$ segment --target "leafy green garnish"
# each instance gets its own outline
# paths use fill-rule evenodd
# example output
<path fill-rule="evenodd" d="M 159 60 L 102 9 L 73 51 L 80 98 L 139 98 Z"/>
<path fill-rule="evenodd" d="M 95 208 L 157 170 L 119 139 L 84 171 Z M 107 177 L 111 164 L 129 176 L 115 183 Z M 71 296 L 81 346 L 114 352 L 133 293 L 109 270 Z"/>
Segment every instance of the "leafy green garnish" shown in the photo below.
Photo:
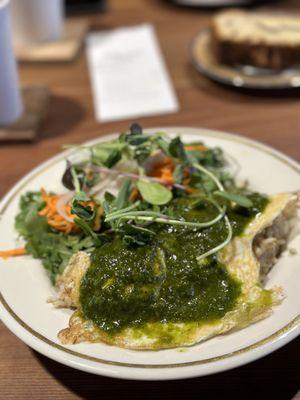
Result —
<path fill-rule="evenodd" d="M 70 170 L 72 178 L 72 182 L 75 190 L 78 194 L 81 190 L 81 185 L 78 173 L 77 174 L 76 167 L 71 165 Z"/>
<path fill-rule="evenodd" d="M 149 140 L 149 136 L 143 135 L 128 135 L 127 137 L 127 141 L 130 145 L 134 146 L 138 146 L 143 144 L 147 142 Z"/>
<path fill-rule="evenodd" d="M 145 180 L 140 179 L 137 183 L 137 186 L 142 197 L 142 198 L 150 204 L 155 205 L 162 205 L 166 204 L 171 201 L 172 197 L 172 192 L 168 189 L 159 183 L 157 182 L 152 182 Z"/>
<path fill-rule="evenodd" d="M 118 141 L 103 143 L 98 144 L 91 147 L 91 161 L 96 165 L 102 165 L 106 167 L 111 168 L 121 160 L 123 150 L 128 146 L 124 143 L 118 140 Z"/>
<path fill-rule="evenodd" d="M 177 165 L 173 173 L 173 178 L 175 182 L 175 183 L 180 184 L 182 183 L 183 178 L 184 166 L 182 164 L 178 164 L 180 165 Z"/>
<path fill-rule="evenodd" d="M 216 147 L 214 148 L 206 148 L 206 149 L 202 151 L 197 150 L 186 150 L 188 157 L 192 157 L 193 161 L 201 164 L 205 166 L 206 167 L 215 168 L 213 169 L 225 167 L 225 163 L 224 154 L 221 148 Z M 191 144 L 197 148 L 197 145 L 203 145 L 202 141 L 197 143 L 193 143 Z"/>
<path fill-rule="evenodd" d="M 126 178 L 123 183 L 121 188 L 115 201 L 115 205 L 116 209 L 120 209 L 124 208 L 127 204 L 130 193 L 131 185 L 131 180 L 130 178 Z"/>
<path fill-rule="evenodd" d="M 122 227 L 118 232 L 123 234 L 123 238 L 124 242 L 128 245 L 133 245 L 142 246 L 148 244 L 153 236 L 155 235 L 155 233 L 149 229 L 139 226 L 132 224 L 127 223 L 122 226 Z"/>
<path fill-rule="evenodd" d="M 176 138 L 172 139 L 169 145 L 169 151 L 170 155 L 180 160 L 184 163 L 187 163 L 188 159 L 187 153 L 186 153 L 183 142 L 181 141 L 180 137 L 174 137 Z"/>
<path fill-rule="evenodd" d="M 76 234 L 64 234 L 53 229 L 47 224 L 45 217 L 39 215 L 38 212 L 45 206 L 40 192 L 29 192 L 21 197 L 20 204 L 20 211 L 16 218 L 15 227 L 18 233 L 25 239 L 27 252 L 37 259 L 41 259 L 43 265 L 48 272 L 54 284 L 57 274 L 62 273 L 68 262 L 70 257 L 78 251 L 83 250 L 90 252 L 95 248 L 93 238 L 85 236 L 83 232 Z"/>
<path fill-rule="evenodd" d="M 67 167 L 62 177 L 62 183 L 67 189 L 71 190 L 75 190 L 74 173 L 76 176 L 76 181 L 77 189 L 79 189 L 83 186 L 83 182 L 85 174 L 84 169 L 79 165 L 73 166 L 67 159 Z"/>
<path fill-rule="evenodd" d="M 92 240 L 94 247 L 98 247 L 100 246 L 107 241 L 105 235 L 99 234 L 93 231 L 92 227 L 91 226 L 86 220 L 78 218 L 75 218 L 74 222 L 79 226 L 84 234 Z"/>
<path fill-rule="evenodd" d="M 74 199 L 72 203 L 72 206 L 71 213 L 82 219 L 86 221 L 92 221 L 95 217 L 95 208 L 93 208 L 89 206 L 84 206 L 81 202 L 76 199 Z"/>
<path fill-rule="evenodd" d="M 216 191 L 213 193 L 215 197 L 216 196 L 221 197 L 225 199 L 233 202 L 243 207 L 249 208 L 253 206 L 253 202 L 248 198 L 247 197 L 240 194 L 231 193 L 224 191 Z"/>

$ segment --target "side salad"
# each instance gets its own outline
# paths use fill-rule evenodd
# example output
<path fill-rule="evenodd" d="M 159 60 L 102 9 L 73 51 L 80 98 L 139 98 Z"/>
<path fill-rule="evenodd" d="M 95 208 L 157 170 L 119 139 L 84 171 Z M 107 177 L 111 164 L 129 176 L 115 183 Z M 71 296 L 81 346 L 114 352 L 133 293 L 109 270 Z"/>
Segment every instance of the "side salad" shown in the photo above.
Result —
<path fill-rule="evenodd" d="M 242 214 L 252 213 L 255 206 L 253 195 L 244 187 L 239 187 L 228 167 L 228 162 L 222 150 L 218 147 L 210 148 L 201 142 L 184 144 L 180 137 L 169 138 L 162 131 L 152 134 L 144 133 L 142 127 L 136 123 L 131 125 L 129 132 L 120 134 L 117 139 L 88 146 L 78 146 L 78 152 L 84 151 L 88 156 L 78 162 L 66 160 L 66 169 L 60 178 L 66 190 L 63 194 L 48 192 L 45 187 L 36 192 L 28 192 L 20 199 L 20 210 L 15 222 L 16 229 L 25 242 L 24 248 L 0 252 L 0 256 L 5 257 L 29 254 L 41 260 L 54 283 L 58 274 L 62 273 L 72 255 L 81 250 L 91 253 L 111 240 L 117 234 L 127 246 L 143 246 L 149 244 L 156 232 L 152 225 L 184 226 L 201 230 L 222 221 L 227 233 L 225 239 L 204 253 L 198 255 L 198 262 L 204 262 L 229 243 L 234 233 L 235 227 L 230 220 L 230 211 L 240 209 Z M 216 211 L 213 216 L 202 221 L 184 218 L 183 214 L 177 211 L 175 200 L 184 196 L 190 199 L 189 208 L 208 205 Z"/>

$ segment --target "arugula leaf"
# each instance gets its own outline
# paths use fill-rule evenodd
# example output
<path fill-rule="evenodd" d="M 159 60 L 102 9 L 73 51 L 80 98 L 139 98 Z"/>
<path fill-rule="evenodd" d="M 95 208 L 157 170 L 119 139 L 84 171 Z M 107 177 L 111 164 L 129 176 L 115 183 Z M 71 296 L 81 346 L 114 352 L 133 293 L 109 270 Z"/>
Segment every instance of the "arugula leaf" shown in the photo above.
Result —
<path fill-rule="evenodd" d="M 132 146 L 138 146 L 145 143 L 149 141 L 149 136 L 143 135 L 128 135 L 127 138 L 127 142 Z"/>
<path fill-rule="evenodd" d="M 80 191 L 74 195 L 73 199 L 76 199 L 78 201 L 88 201 L 90 199 L 86 192 L 82 191 Z"/>
<path fill-rule="evenodd" d="M 111 151 L 104 163 L 105 166 L 109 168 L 111 168 L 115 165 L 120 161 L 122 157 L 122 152 L 119 150 L 115 149 Z"/>
<path fill-rule="evenodd" d="M 151 240 L 151 239 L 155 234 L 155 232 L 154 232 L 149 229 L 128 223 L 127 223 L 122 226 L 122 228 L 118 231 L 124 235 L 123 238 L 124 242 L 128 245 L 138 245 L 140 246 L 148 244 Z"/>
<path fill-rule="evenodd" d="M 222 166 L 223 168 L 226 163 L 223 152 L 223 150 L 217 147 L 213 148 L 210 148 L 203 152 L 198 152 L 197 155 L 200 163 L 205 166 L 208 167 L 221 168 Z"/>
<path fill-rule="evenodd" d="M 134 135 L 130 134 L 126 135 L 126 140 L 130 146 L 134 146 L 133 153 L 133 158 L 141 165 L 151 154 L 157 150 L 162 150 L 165 154 L 169 155 L 169 145 L 168 141 L 163 138 L 161 134 L 157 133 L 153 135 L 148 135 L 135 133 Z"/>
<path fill-rule="evenodd" d="M 153 205 L 162 205 L 166 204 L 171 201 L 173 196 L 171 191 L 159 183 L 157 182 L 152 182 L 144 180 L 139 180 L 137 183 L 138 190 L 139 190 L 141 195 L 144 200 Z"/>
<path fill-rule="evenodd" d="M 80 203 L 77 199 L 74 199 L 72 202 L 71 214 L 73 214 L 86 221 L 92 221 L 95 217 L 96 211 L 94 210 L 96 209 L 89 206 L 85 206 Z"/>
<path fill-rule="evenodd" d="M 177 158 L 181 161 L 182 161 L 184 165 L 191 165 L 198 162 L 197 158 L 194 156 L 193 152 L 189 151 L 186 151 L 185 146 L 181 140 L 180 137 L 174 137 L 176 138 L 172 139 L 169 145 L 169 152 L 173 157 Z"/>
<path fill-rule="evenodd" d="M 170 144 L 169 145 L 169 152 L 173 157 L 177 158 L 183 162 L 186 163 L 188 160 L 187 154 L 185 150 L 184 145 L 179 136 L 171 140 Z"/>
<path fill-rule="evenodd" d="M 117 162 L 121 160 L 123 151 L 124 151 L 127 145 L 123 143 L 118 140 L 114 140 L 116 141 L 105 143 L 100 143 L 91 147 L 91 160 L 93 164 L 99 165 L 103 165 L 111 169 Z"/>
<path fill-rule="evenodd" d="M 126 178 L 123 183 L 121 188 L 115 201 L 115 206 L 117 210 L 124 208 L 127 204 L 130 193 L 131 185 L 131 180 L 130 178 Z"/>
<path fill-rule="evenodd" d="M 177 165 L 173 173 L 173 178 L 175 183 L 180 184 L 182 183 L 184 170 L 184 166 L 182 164 L 178 164 L 180 165 Z"/>
<path fill-rule="evenodd" d="M 149 156 L 151 155 L 152 151 L 152 144 L 147 142 L 142 145 L 138 146 L 134 149 L 134 159 L 139 163 L 137 164 L 142 165 Z"/>
<path fill-rule="evenodd" d="M 190 178 L 190 183 L 189 181 L 190 186 L 191 186 L 205 192 L 205 193 L 210 194 L 212 191 L 217 189 L 215 182 L 208 176 L 202 172 L 194 169 L 191 169 Z"/>
<path fill-rule="evenodd" d="M 114 209 L 114 205 L 116 197 L 112 194 L 109 192 L 105 192 L 104 196 L 104 200 L 102 204 L 105 214 L 107 214 L 111 213 Z"/>
<path fill-rule="evenodd" d="M 162 136 L 158 135 L 157 136 L 155 139 L 155 141 L 160 149 L 167 155 L 170 155 L 169 150 L 169 144 Z"/>
<path fill-rule="evenodd" d="M 245 196 L 239 194 L 231 193 L 224 191 L 216 191 L 213 193 L 215 197 L 216 196 L 224 198 L 237 204 L 243 207 L 248 208 L 252 207 L 253 206 L 253 202 L 248 198 Z"/>
<path fill-rule="evenodd" d="M 103 241 L 103 236 L 100 234 L 95 233 L 87 221 L 84 220 L 79 218 L 75 218 L 74 221 L 81 229 L 86 235 L 91 237 L 96 248 L 97 247 L 101 246 L 104 242 Z"/>

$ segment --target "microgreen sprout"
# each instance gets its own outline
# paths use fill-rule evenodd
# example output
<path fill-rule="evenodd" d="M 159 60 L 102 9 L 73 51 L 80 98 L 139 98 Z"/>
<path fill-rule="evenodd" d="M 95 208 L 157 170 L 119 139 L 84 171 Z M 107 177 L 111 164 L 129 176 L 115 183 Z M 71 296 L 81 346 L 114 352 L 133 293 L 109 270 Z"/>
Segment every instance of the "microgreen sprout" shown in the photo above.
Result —
<path fill-rule="evenodd" d="M 231 224 L 226 214 L 224 217 L 224 219 L 228 232 L 226 239 L 222 242 L 222 243 L 206 252 L 197 257 L 197 261 L 200 261 L 206 258 L 207 257 L 212 255 L 216 253 L 222 249 L 227 245 L 229 244 L 232 238 L 233 234 L 233 232 Z"/>

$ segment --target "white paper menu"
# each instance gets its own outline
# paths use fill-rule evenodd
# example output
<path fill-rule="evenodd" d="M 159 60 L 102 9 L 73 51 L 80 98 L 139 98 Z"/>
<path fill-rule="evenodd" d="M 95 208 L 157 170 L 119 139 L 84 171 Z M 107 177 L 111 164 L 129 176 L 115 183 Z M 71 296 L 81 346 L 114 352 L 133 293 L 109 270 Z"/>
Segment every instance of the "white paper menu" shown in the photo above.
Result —
<path fill-rule="evenodd" d="M 163 59 L 153 26 L 149 24 L 143 24 L 138 26 L 121 28 L 110 31 L 91 33 L 87 39 L 87 54 L 95 108 L 96 119 L 103 122 L 159 114 L 176 112 L 178 108 L 178 102 L 168 73 Z"/>

